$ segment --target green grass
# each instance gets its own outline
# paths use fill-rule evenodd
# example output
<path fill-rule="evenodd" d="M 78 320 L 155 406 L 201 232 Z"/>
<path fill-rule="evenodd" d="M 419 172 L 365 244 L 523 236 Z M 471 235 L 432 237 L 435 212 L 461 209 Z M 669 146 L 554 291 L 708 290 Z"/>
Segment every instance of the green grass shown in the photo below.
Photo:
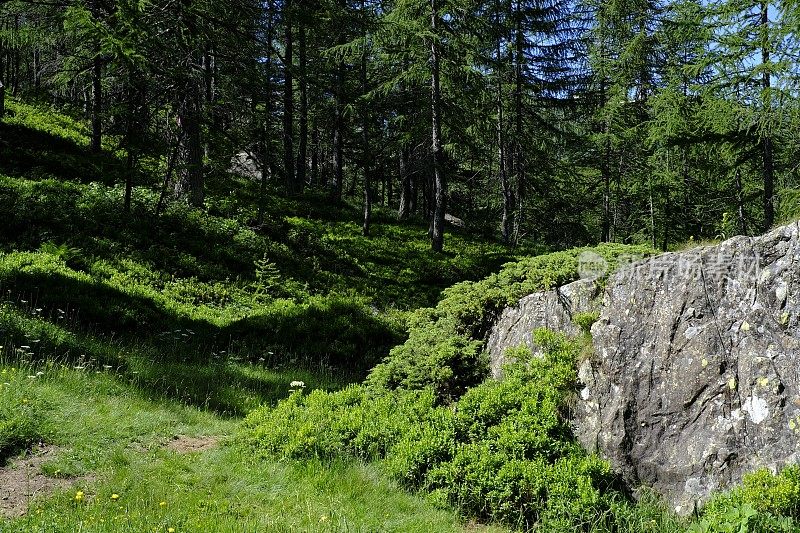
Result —
<path fill-rule="evenodd" d="M 442 510 L 386 480 L 373 466 L 350 461 L 259 464 L 257 468 L 241 450 L 228 444 L 226 439 L 237 431 L 238 421 L 159 396 L 146 394 L 112 370 L 102 371 L 79 369 L 51 362 L 40 365 L 23 367 L 0 364 L 0 398 L 5 408 L 10 401 L 37 409 L 43 415 L 49 432 L 48 442 L 59 447 L 56 458 L 43 465 L 49 475 L 78 477 L 73 487 L 33 501 L 28 516 L 0 523 L 0 531 L 166 531 L 170 526 L 180 531 L 462 531 L 463 526 L 454 512 Z M 218 447 L 206 451 L 180 454 L 164 446 L 176 435 L 222 437 Z M 86 494 L 81 502 L 74 501 L 78 489 Z M 284 394 L 288 394 L 289 381 L 283 384 Z"/>
<path fill-rule="evenodd" d="M 89 154 L 87 124 L 53 109 L 10 98 L 0 128 L 0 352 L 0 463 L 43 442 L 57 447 L 56 456 L 42 467 L 45 475 L 72 479 L 74 487 L 37 498 L 26 517 L 0 522 L 0 531 L 265 531 L 461 531 L 465 526 L 455 510 L 443 509 L 389 481 L 374 465 L 349 460 L 256 463 L 243 448 L 227 444 L 246 412 L 287 398 L 291 381 L 304 381 L 306 392 L 336 390 L 359 380 L 405 336 L 408 312 L 436 302 L 442 289 L 462 279 L 479 279 L 506 262 L 533 250 L 514 250 L 458 230 L 447 234 L 449 253 L 431 253 L 425 225 L 420 222 L 399 223 L 392 212 L 376 206 L 372 237 L 361 237 L 358 206 L 346 203 L 332 205 L 322 193 L 287 200 L 271 184 L 267 191 L 263 224 L 256 224 L 258 185 L 227 173 L 209 176 L 205 211 L 170 202 L 156 212 L 164 162 L 157 150 L 144 155 L 135 183 L 131 213 L 122 210 L 125 169 L 115 138 L 106 138 L 103 155 Z M 211 435 L 223 438 L 218 448 L 184 456 L 164 447 L 175 435 Z"/>

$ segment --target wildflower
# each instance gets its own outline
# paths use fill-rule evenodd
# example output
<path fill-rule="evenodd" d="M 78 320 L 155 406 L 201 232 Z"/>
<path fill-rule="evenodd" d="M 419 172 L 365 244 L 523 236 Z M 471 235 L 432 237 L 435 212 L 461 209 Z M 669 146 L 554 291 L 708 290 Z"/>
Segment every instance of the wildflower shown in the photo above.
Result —
<path fill-rule="evenodd" d="M 120 496 L 117 494 L 115 493 L 111 495 L 111 499 L 114 501 L 118 500 Z"/>
<path fill-rule="evenodd" d="M 84 498 L 84 492 L 82 491 L 77 491 L 74 498 L 76 502 L 81 502 Z"/>
<path fill-rule="evenodd" d="M 161 501 L 159 504 L 160 507 L 162 508 L 166 507 L 167 504 L 166 501 Z"/>
<path fill-rule="evenodd" d="M 305 387 L 305 383 L 302 381 L 293 381 L 290 383 L 290 387 L 293 388 L 303 388 Z"/>
<path fill-rule="evenodd" d="M 167 533 L 175 533 L 175 529 L 173 527 L 169 527 L 167 531 L 169 532 Z"/>

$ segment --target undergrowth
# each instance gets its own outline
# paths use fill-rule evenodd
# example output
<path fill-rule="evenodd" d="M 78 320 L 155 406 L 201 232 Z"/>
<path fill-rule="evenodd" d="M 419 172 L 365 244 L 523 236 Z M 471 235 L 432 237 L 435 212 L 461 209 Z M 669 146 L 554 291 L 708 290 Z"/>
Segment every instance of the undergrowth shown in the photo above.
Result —
<path fill-rule="evenodd" d="M 409 323 L 409 339 L 392 350 L 389 357 L 373 369 L 367 380 L 368 385 L 379 390 L 400 388 L 411 389 L 431 388 L 438 402 L 447 402 L 460 396 L 470 387 L 479 384 L 487 375 L 488 364 L 482 352 L 483 343 L 492 325 L 505 307 L 515 305 L 524 295 L 561 286 L 578 278 L 582 254 L 589 253 L 604 260 L 609 273 L 621 263 L 650 254 L 649 248 L 610 244 L 602 244 L 594 248 L 582 248 L 536 256 L 505 265 L 502 270 L 482 280 L 461 282 L 443 291 L 442 298 L 435 308 L 424 308 L 413 313 Z"/>
<path fill-rule="evenodd" d="M 263 457 L 300 459 L 331 458 L 347 455 L 367 460 L 380 460 L 385 472 L 409 489 L 425 489 L 438 504 L 455 506 L 466 516 L 528 528 L 540 523 L 547 531 L 568 530 L 591 522 L 611 509 L 613 497 L 608 490 L 615 482 L 607 463 L 585 452 L 571 436 L 568 423 L 560 413 L 568 396 L 574 393 L 577 345 L 548 332 L 538 332 L 536 341 L 545 347 L 546 355 L 544 359 L 517 356 L 518 362 L 509 367 L 505 381 L 487 381 L 468 390 L 461 398 L 448 406 L 438 406 L 432 389 L 402 390 L 378 394 L 361 385 L 332 393 L 313 392 L 305 397 L 300 390 L 274 408 L 263 408 L 250 414 L 245 421 L 244 443 Z"/>
<path fill-rule="evenodd" d="M 9 458 L 37 443 L 46 439 L 50 434 L 44 415 L 47 405 L 35 392 L 17 385 L 19 378 L 17 374 L 23 372 L 15 367 L 0 369 L 0 466 L 4 465 Z M 31 375 L 26 379 L 34 379 L 38 376 Z"/>
<path fill-rule="evenodd" d="M 0 332 L 10 347 L 28 344 L 27 336 L 40 339 L 32 357 L 93 358 L 101 364 L 117 364 L 120 352 L 127 367 L 131 359 L 198 372 L 202 365 L 214 367 L 219 361 L 250 362 L 275 370 L 286 366 L 323 368 L 358 381 L 405 336 L 409 311 L 435 303 L 442 289 L 459 280 L 482 277 L 509 260 L 535 250 L 522 248 L 514 250 L 455 229 L 447 235 L 454 253 L 431 253 L 425 225 L 418 222 L 397 222 L 395 213 L 376 205 L 372 237 L 362 237 L 357 206 L 334 202 L 315 192 L 287 200 L 274 183 L 267 186 L 262 221 L 257 218 L 259 184 L 219 170 L 207 176 L 207 209 L 194 209 L 181 202 L 167 201 L 158 210 L 164 160 L 157 147 L 142 156 L 129 214 L 123 208 L 125 175 L 124 158 L 110 136 L 102 154 L 90 154 L 87 124 L 49 108 L 8 97 L 6 117 L 0 124 Z M 249 404 L 193 389 L 173 395 L 225 413 L 242 414 Z M 145 387 L 160 387 L 154 375 Z"/>

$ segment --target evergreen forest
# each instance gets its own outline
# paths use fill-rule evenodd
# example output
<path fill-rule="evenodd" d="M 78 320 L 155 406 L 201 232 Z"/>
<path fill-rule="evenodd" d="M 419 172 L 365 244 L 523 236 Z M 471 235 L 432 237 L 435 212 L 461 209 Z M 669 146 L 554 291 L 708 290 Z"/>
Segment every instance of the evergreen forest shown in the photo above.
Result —
<path fill-rule="evenodd" d="M 0 0 L 0 532 L 262 532 L 283 531 L 731 533 L 800 532 L 800 466 L 756 470 L 685 513 L 672 508 L 652 488 L 624 480 L 605 458 L 577 442 L 571 418 L 580 393 L 579 364 L 593 356 L 592 327 L 600 313 L 575 313 L 576 336 L 543 329 L 527 332 L 541 351 L 509 346 L 504 379 L 491 378 L 486 339 L 504 310 L 528 295 L 578 281 L 585 253 L 603 262 L 601 290 L 617 266 L 659 254 L 709 246 L 738 235 L 755 236 L 800 218 L 800 2 L 791 0 Z"/>

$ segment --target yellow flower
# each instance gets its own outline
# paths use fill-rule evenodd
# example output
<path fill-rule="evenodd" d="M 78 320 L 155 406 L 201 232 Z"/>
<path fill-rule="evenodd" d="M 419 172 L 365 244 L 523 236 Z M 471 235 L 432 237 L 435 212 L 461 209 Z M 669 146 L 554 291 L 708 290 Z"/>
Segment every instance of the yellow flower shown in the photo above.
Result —
<path fill-rule="evenodd" d="M 169 532 L 167 533 L 175 533 L 175 529 L 171 527 L 169 527 L 167 531 Z"/>
<path fill-rule="evenodd" d="M 115 493 L 111 495 L 111 499 L 114 501 L 118 500 L 121 497 L 117 494 Z"/>
<path fill-rule="evenodd" d="M 159 504 L 160 507 L 162 508 L 166 507 L 167 504 L 166 501 L 161 501 Z"/>
<path fill-rule="evenodd" d="M 78 502 L 82 501 L 84 498 L 84 492 L 82 491 L 77 491 L 74 498 Z"/>

